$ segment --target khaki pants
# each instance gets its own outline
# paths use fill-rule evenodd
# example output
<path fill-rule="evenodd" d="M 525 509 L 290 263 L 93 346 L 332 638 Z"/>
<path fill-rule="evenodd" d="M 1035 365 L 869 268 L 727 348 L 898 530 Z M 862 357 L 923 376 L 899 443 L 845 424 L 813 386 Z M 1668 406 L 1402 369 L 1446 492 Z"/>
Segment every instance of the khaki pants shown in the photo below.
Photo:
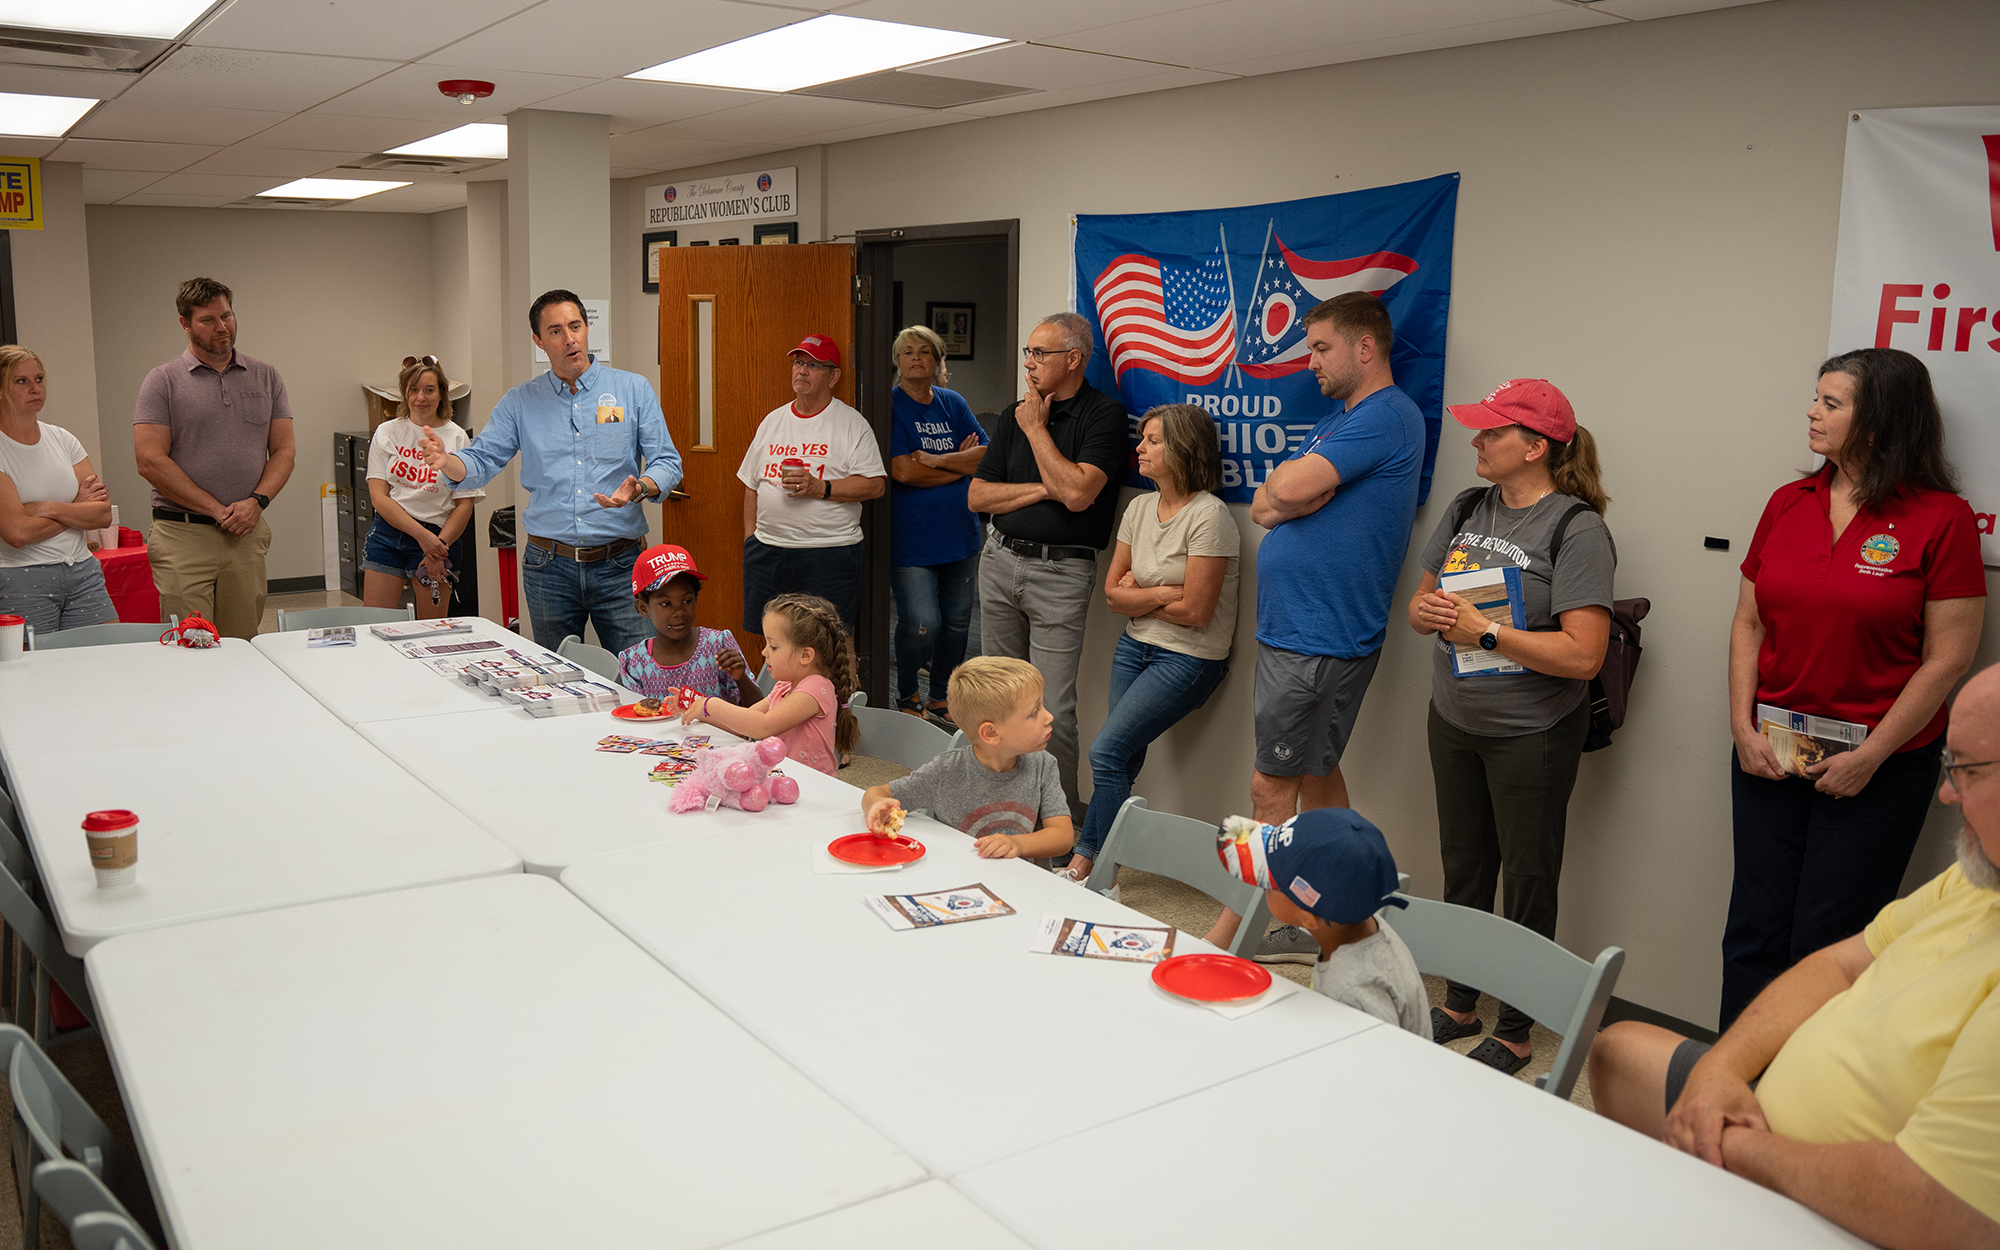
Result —
<path fill-rule="evenodd" d="M 214 623 L 223 636 L 247 640 L 256 636 L 263 616 L 267 596 L 266 561 L 272 530 L 262 517 L 250 534 L 237 538 L 216 526 L 154 519 L 149 536 L 150 560 L 163 614 L 185 617 L 198 614 Z"/>

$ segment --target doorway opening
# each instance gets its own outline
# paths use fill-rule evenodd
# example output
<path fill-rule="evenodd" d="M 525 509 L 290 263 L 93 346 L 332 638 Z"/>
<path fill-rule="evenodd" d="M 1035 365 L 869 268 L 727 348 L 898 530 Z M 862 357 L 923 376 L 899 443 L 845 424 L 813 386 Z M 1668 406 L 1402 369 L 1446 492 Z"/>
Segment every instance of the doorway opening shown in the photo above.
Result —
<path fill-rule="evenodd" d="M 857 387 L 862 413 L 881 436 L 887 464 L 896 371 L 890 352 L 898 332 L 911 325 L 932 326 L 947 342 L 949 381 L 943 384 L 963 397 L 984 429 L 1019 394 L 1019 222 L 1011 219 L 864 231 L 856 234 L 857 307 L 855 324 Z M 871 704 L 894 708 L 898 693 L 891 580 L 895 482 L 891 481 L 891 507 L 875 510 L 876 526 L 868 535 L 869 593 L 872 619 L 892 623 L 860 639 Z M 933 688 L 927 670 L 918 677 L 918 694 L 943 701 L 945 674 L 938 674 Z M 975 595 L 966 656 L 979 655 L 978 612 Z"/>

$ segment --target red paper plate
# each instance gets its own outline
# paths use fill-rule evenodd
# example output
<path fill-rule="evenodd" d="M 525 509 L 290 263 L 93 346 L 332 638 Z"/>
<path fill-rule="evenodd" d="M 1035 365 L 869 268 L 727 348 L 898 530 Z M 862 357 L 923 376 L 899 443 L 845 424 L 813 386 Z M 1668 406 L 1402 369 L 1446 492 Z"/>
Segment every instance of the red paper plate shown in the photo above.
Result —
<path fill-rule="evenodd" d="M 916 862 L 927 853 L 924 844 L 910 837 L 859 833 L 837 839 L 827 845 L 827 852 L 837 860 L 860 867 L 882 867 Z"/>
<path fill-rule="evenodd" d="M 1254 998 L 1268 990 L 1273 981 L 1269 971 L 1252 961 L 1229 955 L 1204 953 L 1178 956 L 1155 965 L 1151 974 L 1154 983 L 1169 993 L 1199 1002 L 1234 1002 Z"/>
<path fill-rule="evenodd" d="M 674 717 L 675 713 L 663 711 L 650 716 L 638 710 L 638 704 L 623 704 L 612 710 L 611 715 L 615 718 L 627 720 L 666 720 Z"/>

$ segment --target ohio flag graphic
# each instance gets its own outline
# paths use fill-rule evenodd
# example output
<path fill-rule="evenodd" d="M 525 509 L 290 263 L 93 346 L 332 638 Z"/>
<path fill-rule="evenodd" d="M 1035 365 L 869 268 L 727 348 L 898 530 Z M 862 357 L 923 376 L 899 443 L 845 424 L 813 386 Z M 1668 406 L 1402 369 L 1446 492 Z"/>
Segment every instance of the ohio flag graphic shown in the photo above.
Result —
<path fill-rule="evenodd" d="M 1420 497 L 1427 496 L 1440 426 L 1458 174 L 1447 174 L 1417 182 L 1308 199 L 1228 209 L 1113 216 L 1078 216 L 1074 238 L 1075 308 L 1092 322 L 1098 345 L 1088 375 L 1093 386 L 1118 395 L 1135 420 L 1149 408 L 1169 402 L 1199 404 L 1217 418 L 1224 459 L 1224 499 L 1243 502 L 1333 409 L 1310 370 L 1303 319 L 1320 302 L 1349 291 L 1368 291 L 1381 297 L 1396 329 L 1391 364 L 1396 380 L 1426 416 L 1428 446 Z M 1127 483 L 1145 486 L 1133 469 Z"/>

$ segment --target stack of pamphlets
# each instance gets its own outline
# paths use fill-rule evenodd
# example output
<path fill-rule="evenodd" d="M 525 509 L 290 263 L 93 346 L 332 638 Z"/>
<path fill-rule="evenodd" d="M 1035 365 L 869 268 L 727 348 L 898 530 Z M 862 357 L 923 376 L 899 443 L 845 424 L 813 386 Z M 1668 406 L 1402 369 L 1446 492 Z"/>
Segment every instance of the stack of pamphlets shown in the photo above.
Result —
<path fill-rule="evenodd" d="M 426 620 L 414 620 L 388 623 L 371 626 L 370 631 L 374 637 L 392 642 L 407 641 L 443 635 L 468 633 L 473 630 L 473 618 L 448 617 Z"/>
<path fill-rule="evenodd" d="M 1855 750 L 1866 738 L 1869 731 L 1866 725 L 1796 712 L 1772 705 L 1758 704 L 1757 711 L 1760 731 L 1768 738 L 1781 770 L 1795 776 L 1806 776 L 1806 769 L 1836 754 Z"/>
<path fill-rule="evenodd" d="M 459 673 L 460 679 L 492 696 L 514 687 L 550 685 L 587 679 L 584 669 L 547 652 L 530 655 L 510 650 L 497 657 L 479 659 L 465 666 Z"/>
<path fill-rule="evenodd" d="M 356 633 L 352 626 L 340 627 L 317 628 L 307 631 L 306 645 L 308 649 L 332 647 L 350 647 L 356 645 Z"/>
<path fill-rule="evenodd" d="M 609 710 L 621 704 L 620 694 L 615 688 L 593 681 L 576 681 L 546 685 L 515 687 L 502 690 L 499 696 L 538 717 Z"/>
<path fill-rule="evenodd" d="M 390 644 L 394 650 L 408 658 L 427 659 L 465 655 L 471 653 L 502 650 L 501 642 L 494 639 L 471 638 L 461 640 L 423 641 L 395 641 Z"/>
<path fill-rule="evenodd" d="M 1526 618 L 1519 567 L 1504 565 L 1442 576 L 1438 583 L 1440 591 L 1465 597 L 1488 620 L 1496 625 L 1520 628 L 1517 623 Z M 1454 676 L 1520 674 L 1528 670 L 1495 651 L 1487 651 L 1474 641 L 1451 644 Z"/>

